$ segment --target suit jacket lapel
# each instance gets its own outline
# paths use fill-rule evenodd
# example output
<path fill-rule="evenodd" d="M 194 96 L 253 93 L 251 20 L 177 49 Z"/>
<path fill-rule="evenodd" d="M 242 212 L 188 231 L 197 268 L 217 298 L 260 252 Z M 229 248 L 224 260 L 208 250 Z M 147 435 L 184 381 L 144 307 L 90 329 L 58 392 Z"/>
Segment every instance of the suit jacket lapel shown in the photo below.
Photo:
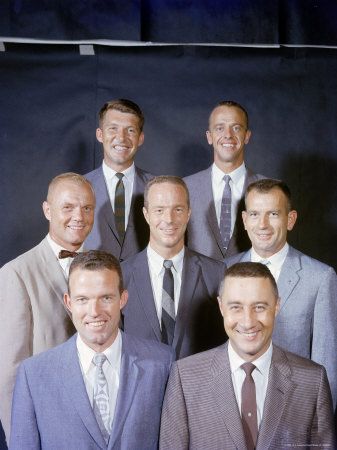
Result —
<path fill-rule="evenodd" d="M 288 253 L 282 266 L 278 281 L 277 283 L 281 300 L 280 309 L 282 309 L 287 301 L 296 285 L 300 281 L 300 277 L 298 273 L 301 269 L 300 259 L 296 253 L 295 248 L 289 247 Z"/>
<path fill-rule="evenodd" d="M 139 253 L 135 261 L 134 266 L 133 276 L 139 300 L 144 310 L 146 316 L 158 340 L 161 341 L 161 333 L 160 326 L 156 310 L 149 270 L 148 262 L 147 257 L 147 253 L 146 249 Z"/>
<path fill-rule="evenodd" d="M 77 353 L 76 342 L 77 333 L 68 341 L 61 361 L 60 376 L 70 402 L 76 410 L 88 432 L 96 443 L 99 448 L 104 449 L 107 447 L 98 425 L 91 406 L 87 393 L 83 378 Z"/>
<path fill-rule="evenodd" d="M 285 355 L 281 349 L 273 345 L 273 352 L 268 384 L 262 421 L 260 427 L 256 450 L 264 450 L 270 447 L 272 440 L 277 429 L 294 383 L 290 380 L 291 370 Z"/>
<path fill-rule="evenodd" d="M 137 364 L 137 358 L 133 353 L 126 335 L 122 332 L 122 355 L 120 375 L 120 385 L 118 393 L 114 419 L 110 438 L 108 448 L 114 448 L 116 441 L 122 433 L 124 425 L 126 422 L 127 416 L 132 404 L 140 373 Z"/>
<path fill-rule="evenodd" d="M 241 423 L 241 418 L 234 391 L 228 354 L 228 345 L 227 343 L 217 349 L 211 367 L 211 373 L 210 382 L 214 400 L 220 415 L 223 419 L 226 427 L 237 449 L 244 450 L 246 449 L 246 443 Z"/>

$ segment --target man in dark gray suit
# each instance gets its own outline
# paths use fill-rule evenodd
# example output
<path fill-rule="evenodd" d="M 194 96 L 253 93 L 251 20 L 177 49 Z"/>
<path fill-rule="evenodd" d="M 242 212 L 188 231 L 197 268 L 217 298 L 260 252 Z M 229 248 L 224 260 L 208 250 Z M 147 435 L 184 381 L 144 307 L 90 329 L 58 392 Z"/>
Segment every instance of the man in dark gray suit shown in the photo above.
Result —
<path fill-rule="evenodd" d="M 64 296 L 65 305 L 71 313 L 78 333 L 62 345 L 24 361 L 18 372 L 13 402 L 11 439 L 9 448 L 13 450 L 47 450 L 52 449 L 83 450 L 87 449 L 128 450 L 157 450 L 162 403 L 173 354 L 169 347 L 155 342 L 142 340 L 119 331 L 120 310 L 127 300 L 127 293 L 124 289 L 119 262 L 110 254 L 100 251 L 89 251 L 76 256 L 70 268 L 68 291 Z"/>
<path fill-rule="evenodd" d="M 108 101 L 99 112 L 99 126 L 96 131 L 97 140 L 103 145 L 104 158 L 102 166 L 84 176 L 92 183 L 96 196 L 96 205 L 94 226 L 85 243 L 87 249 L 100 249 L 110 252 L 121 261 L 133 255 L 143 249 L 148 241 L 148 229 L 142 213 L 144 185 L 153 176 L 135 166 L 134 159 L 139 146 L 144 143 L 144 135 L 143 131 L 144 117 L 138 105 L 129 100 L 123 99 Z"/>
<path fill-rule="evenodd" d="M 333 349 L 337 349 L 337 279 L 335 271 L 330 267 L 298 251 L 287 244 L 287 232 L 292 230 L 296 222 L 297 212 L 292 209 L 290 189 L 282 180 L 264 179 L 251 184 L 247 189 L 245 201 L 246 209 L 243 213 L 243 222 L 253 246 L 250 250 L 230 258 L 226 262 L 229 266 L 237 262 L 248 261 L 258 262 L 263 261 L 268 267 L 276 279 L 281 299 L 280 310 L 276 320 L 273 335 L 273 341 L 287 350 L 322 364 L 326 369 L 331 388 L 334 406 L 337 399 L 337 358 Z"/>
<path fill-rule="evenodd" d="M 325 369 L 318 364 L 277 347 L 272 341 L 273 323 L 279 307 L 278 292 L 276 282 L 267 267 L 260 263 L 238 263 L 227 269 L 219 294 L 219 303 L 226 331 L 229 338 L 227 343 L 219 347 L 181 360 L 174 364 L 169 380 L 162 411 L 160 450 L 206 450 L 262 450 L 271 449 L 284 450 L 291 447 L 336 449 L 331 395 Z"/>
<path fill-rule="evenodd" d="M 225 335 L 216 299 L 218 285 L 223 276 L 225 266 L 222 262 L 216 261 L 190 250 L 184 246 L 184 235 L 191 212 L 187 187 L 181 178 L 172 176 L 160 176 L 153 179 L 146 185 L 144 196 L 144 214 L 150 228 L 150 241 L 146 249 L 121 264 L 126 287 L 129 293 L 129 301 L 123 310 L 124 330 L 137 336 L 167 343 L 174 347 L 177 359 L 215 346 L 225 341 Z"/>
<path fill-rule="evenodd" d="M 208 144 L 213 146 L 214 158 L 214 163 L 208 168 L 185 178 L 190 195 L 192 213 L 187 232 L 187 244 L 189 248 L 213 258 L 222 261 L 227 257 L 249 248 L 249 241 L 243 229 L 241 220 L 236 221 L 236 217 L 240 217 L 243 205 L 242 197 L 248 184 L 264 177 L 255 173 L 245 167 L 244 158 L 244 147 L 249 142 L 251 135 L 249 128 L 247 111 L 239 104 L 232 101 L 221 101 L 213 110 L 209 118 L 209 128 L 206 133 Z"/>

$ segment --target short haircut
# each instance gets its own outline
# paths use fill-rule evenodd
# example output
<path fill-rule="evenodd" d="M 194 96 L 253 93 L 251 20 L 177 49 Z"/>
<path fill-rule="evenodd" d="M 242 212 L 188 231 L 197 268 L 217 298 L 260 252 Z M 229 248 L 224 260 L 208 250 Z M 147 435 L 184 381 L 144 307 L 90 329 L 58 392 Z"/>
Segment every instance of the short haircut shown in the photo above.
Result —
<path fill-rule="evenodd" d="M 97 271 L 107 269 L 116 272 L 119 278 L 119 284 L 118 288 L 121 295 L 124 289 L 123 278 L 121 269 L 119 261 L 111 254 L 107 252 L 98 250 L 90 250 L 90 251 L 79 253 L 73 260 L 70 266 L 69 272 L 68 285 L 68 291 L 70 294 L 70 284 L 71 274 L 77 269 L 84 270 Z"/>
<path fill-rule="evenodd" d="M 101 129 L 106 114 L 108 110 L 116 110 L 125 113 L 133 114 L 138 117 L 140 131 L 144 130 L 143 129 L 144 123 L 144 116 L 140 108 L 137 104 L 130 100 L 126 99 L 116 99 L 105 103 L 99 112 L 99 125 Z"/>
<path fill-rule="evenodd" d="M 190 203 L 189 192 L 186 184 L 182 178 L 177 176 L 167 175 L 160 175 L 162 176 L 157 176 L 148 181 L 145 186 L 144 193 L 144 206 L 147 210 L 148 208 L 148 195 L 150 188 L 154 185 L 159 184 L 168 183 L 181 186 L 185 191 L 186 192 L 187 202 L 188 208 L 190 208 Z"/>
<path fill-rule="evenodd" d="M 244 114 L 246 120 L 246 124 L 247 130 L 249 127 L 249 121 L 248 114 L 246 110 L 242 105 L 237 102 L 229 100 L 222 100 L 224 101 L 220 101 L 213 109 L 210 115 L 211 118 L 211 115 L 216 108 L 223 106 L 231 107 L 235 107 L 241 110 Z"/>
<path fill-rule="evenodd" d="M 276 179 L 262 179 L 252 183 L 247 187 L 245 195 L 245 204 L 247 208 L 247 197 L 250 192 L 255 191 L 263 194 L 268 193 L 273 189 L 278 189 L 282 191 L 285 196 L 287 200 L 288 212 L 292 209 L 291 193 L 289 188 L 286 183 L 280 180 Z"/>
<path fill-rule="evenodd" d="M 50 182 L 48 187 L 47 200 L 49 202 L 52 195 L 54 189 L 60 182 L 65 181 L 70 181 L 78 184 L 81 185 L 81 184 L 87 186 L 92 192 L 94 198 L 95 200 L 95 193 L 91 183 L 83 176 L 79 174 L 72 172 L 66 172 L 68 173 L 63 173 L 56 176 Z"/>
<path fill-rule="evenodd" d="M 276 299 L 279 297 L 277 285 L 275 280 L 273 276 L 267 266 L 261 263 L 255 262 L 241 262 L 233 265 L 225 270 L 224 278 L 221 283 L 219 289 L 219 297 L 221 298 L 222 294 L 223 294 L 225 282 L 227 277 L 236 278 L 262 278 L 269 279 L 271 283 Z"/>

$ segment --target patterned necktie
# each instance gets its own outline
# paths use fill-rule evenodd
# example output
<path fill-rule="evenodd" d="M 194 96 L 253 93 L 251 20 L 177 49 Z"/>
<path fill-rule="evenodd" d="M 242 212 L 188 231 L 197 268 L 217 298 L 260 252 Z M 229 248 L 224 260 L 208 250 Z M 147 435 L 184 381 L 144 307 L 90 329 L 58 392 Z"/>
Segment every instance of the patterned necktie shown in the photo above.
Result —
<path fill-rule="evenodd" d="M 107 443 L 110 435 L 110 424 L 109 426 L 110 418 L 109 397 L 108 386 L 107 381 L 102 367 L 106 359 L 106 355 L 102 353 L 97 353 L 93 358 L 93 363 L 96 367 L 95 381 L 94 386 L 93 407 L 95 416 L 104 438 Z"/>
<path fill-rule="evenodd" d="M 171 269 L 174 263 L 170 260 L 164 260 L 163 265 L 165 269 L 163 280 L 162 299 L 162 317 L 161 321 L 162 333 L 162 342 L 167 344 L 172 345 L 174 333 L 175 323 L 175 317 L 174 294 L 174 280 L 173 275 Z"/>
<path fill-rule="evenodd" d="M 243 428 L 247 446 L 247 450 L 254 450 L 256 446 L 257 438 L 258 434 L 257 417 L 256 397 L 255 384 L 252 374 L 253 370 L 257 367 L 253 364 L 248 362 L 240 366 L 245 371 L 246 375 L 245 379 L 242 386 L 241 407 L 241 415 Z"/>
<path fill-rule="evenodd" d="M 220 232 L 223 242 L 223 246 L 226 251 L 229 244 L 231 228 L 231 201 L 232 203 L 231 195 L 231 191 L 230 182 L 231 178 L 229 175 L 225 175 L 224 178 L 225 184 L 223 192 L 222 200 L 221 204 L 220 223 Z"/>
<path fill-rule="evenodd" d="M 116 173 L 116 176 L 118 179 L 115 192 L 115 201 L 114 206 L 115 222 L 116 226 L 119 236 L 120 244 L 122 244 L 124 238 L 125 230 L 125 189 L 123 181 L 124 173 Z"/>

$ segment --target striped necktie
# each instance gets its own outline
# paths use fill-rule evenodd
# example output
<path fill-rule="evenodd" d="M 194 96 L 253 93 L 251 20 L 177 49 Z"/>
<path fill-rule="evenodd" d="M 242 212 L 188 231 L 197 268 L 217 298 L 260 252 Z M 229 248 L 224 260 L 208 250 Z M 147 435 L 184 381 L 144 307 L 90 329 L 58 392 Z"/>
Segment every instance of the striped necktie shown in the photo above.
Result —
<path fill-rule="evenodd" d="M 174 293 L 174 280 L 172 270 L 173 262 L 170 260 L 164 260 L 163 265 L 165 269 L 163 280 L 162 299 L 162 317 L 161 321 L 162 333 L 162 342 L 167 344 L 172 345 L 174 333 L 175 323 L 175 316 Z"/>

